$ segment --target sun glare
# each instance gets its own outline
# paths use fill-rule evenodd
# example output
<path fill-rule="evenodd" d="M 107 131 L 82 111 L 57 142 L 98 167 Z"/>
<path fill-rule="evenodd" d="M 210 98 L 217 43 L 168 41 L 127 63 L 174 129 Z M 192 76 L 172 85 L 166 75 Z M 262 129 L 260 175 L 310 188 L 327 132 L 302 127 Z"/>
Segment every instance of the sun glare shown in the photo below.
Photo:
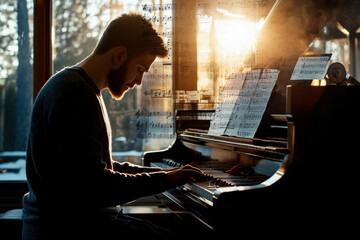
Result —
<path fill-rule="evenodd" d="M 215 20 L 215 27 L 216 31 L 215 35 L 218 46 L 220 46 L 224 54 L 239 55 L 246 55 L 250 51 L 252 51 L 256 42 L 257 35 L 260 29 L 261 29 L 262 21 L 258 23 L 251 22 L 247 22 L 239 19 L 233 20 Z"/>
<path fill-rule="evenodd" d="M 218 12 L 227 16 L 226 18 L 218 19 L 211 17 L 203 16 L 199 21 L 198 48 L 198 64 L 199 72 L 198 89 L 209 89 L 213 88 L 213 79 L 215 76 L 218 86 L 221 86 L 225 80 L 226 73 L 237 72 L 249 66 L 247 62 L 255 51 L 256 43 L 259 34 L 265 21 L 263 18 L 256 22 L 252 22 L 240 15 L 235 15 L 223 10 L 218 10 Z M 217 65 L 216 73 L 212 72 L 214 69 L 209 68 L 215 61 Z"/>

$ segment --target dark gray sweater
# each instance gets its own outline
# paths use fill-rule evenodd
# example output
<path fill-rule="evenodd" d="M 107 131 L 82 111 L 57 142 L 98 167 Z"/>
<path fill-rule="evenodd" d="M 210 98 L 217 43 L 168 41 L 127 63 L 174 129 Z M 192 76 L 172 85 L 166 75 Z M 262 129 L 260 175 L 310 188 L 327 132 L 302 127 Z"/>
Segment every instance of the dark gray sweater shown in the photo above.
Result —
<path fill-rule="evenodd" d="M 166 174 L 158 169 L 142 167 L 126 163 L 113 162 L 111 156 L 111 145 L 109 121 L 100 91 L 82 69 L 73 67 L 64 69 L 53 76 L 41 90 L 37 97 L 33 108 L 27 154 L 26 169 L 29 188 L 29 193 L 24 196 L 23 203 L 23 220 L 28 221 L 40 219 L 45 219 L 54 215 L 74 215 L 100 211 L 107 207 L 127 202 L 143 196 L 155 194 L 164 191 L 169 186 Z"/>

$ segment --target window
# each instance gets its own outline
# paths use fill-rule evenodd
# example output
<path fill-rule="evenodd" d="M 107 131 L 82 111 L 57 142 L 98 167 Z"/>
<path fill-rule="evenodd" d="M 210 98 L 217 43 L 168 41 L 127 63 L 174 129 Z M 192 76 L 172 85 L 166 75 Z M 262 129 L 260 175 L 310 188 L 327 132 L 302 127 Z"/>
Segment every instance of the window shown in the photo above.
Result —
<path fill-rule="evenodd" d="M 197 47 L 198 79 L 197 90 L 201 92 L 209 91 L 213 92 L 215 102 L 219 95 L 219 89 L 224 85 L 226 76 L 228 74 L 237 72 L 254 67 L 255 63 L 256 45 L 257 40 L 261 35 L 261 30 L 266 18 L 275 2 L 275 0 L 270 0 L 266 1 L 198 1 L 196 8 L 197 38 Z"/>
<path fill-rule="evenodd" d="M 33 33 L 33 11 L 34 5 L 32 0 L 24 1 L 1 1 L 0 4 L 0 99 L 0 181 L 25 181 L 25 154 L 33 99 L 32 95 L 33 77 L 32 71 L 33 59 L 33 49 L 32 45 Z"/>
<path fill-rule="evenodd" d="M 350 55 L 349 50 L 350 52 L 349 39 L 349 32 L 341 26 L 339 22 L 336 26 L 333 22 L 329 22 L 323 29 L 318 37 L 315 38 L 309 46 L 307 52 L 313 54 L 332 53 L 331 62 L 339 62 L 343 64 L 348 72 L 350 68 Z"/>

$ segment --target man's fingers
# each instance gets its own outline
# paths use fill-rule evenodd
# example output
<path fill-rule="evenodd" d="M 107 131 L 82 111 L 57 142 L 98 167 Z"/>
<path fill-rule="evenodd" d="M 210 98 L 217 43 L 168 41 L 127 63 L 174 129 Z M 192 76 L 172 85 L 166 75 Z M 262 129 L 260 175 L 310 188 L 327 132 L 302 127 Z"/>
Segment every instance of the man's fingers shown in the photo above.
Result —
<path fill-rule="evenodd" d="M 181 168 L 183 169 L 179 170 L 182 175 L 187 177 L 190 178 L 195 178 L 195 180 L 202 180 L 206 179 L 206 175 L 200 170 L 199 169 L 185 168 Z"/>
<path fill-rule="evenodd" d="M 183 165 L 182 169 L 190 169 L 203 173 L 200 169 L 188 164 L 184 166 Z"/>
<path fill-rule="evenodd" d="M 203 181 L 207 179 L 205 174 L 200 170 L 194 168 L 190 166 L 183 167 L 175 170 L 166 172 L 169 182 L 172 186 L 179 186 L 185 184 L 186 182 Z"/>

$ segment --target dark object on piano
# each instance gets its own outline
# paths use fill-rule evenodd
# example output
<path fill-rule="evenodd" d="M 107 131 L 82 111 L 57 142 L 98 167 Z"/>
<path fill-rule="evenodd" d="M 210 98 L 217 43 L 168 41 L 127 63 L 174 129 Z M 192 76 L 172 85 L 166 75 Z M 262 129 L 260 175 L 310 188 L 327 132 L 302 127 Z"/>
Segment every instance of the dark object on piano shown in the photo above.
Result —
<path fill-rule="evenodd" d="M 360 84 L 357 80 L 352 77 L 348 75 L 347 75 L 345 67 L 340 63 L 339 62 L 335 62 L 330 65 L 327 71 L 327 78 L 326 78 L 328 85 L 347 86 L 360 85 Z"/>
<path fill-rule="evenodd" d="M 275 231 L 280 225 L 288 230 L 297 229 L 293 222 L 306 221 L 307 231 L 320 230 L 318 223 L 335 225 L 339 226 L 345 222 L 343 218 L 354 206 L 356 194 L 354 191 L 357 180 L 356 168 L 351 167 L 356 161 L 358 142 L 352 140 L 360 134 L 360 124 L 353 124 L 360 122 L 360 116 L 352 106 L 360 106 L 360 87 L 342 87 L 332 86 L 326 87 L 292 86 L 287 89 L 287 109 L 289 114 L 273 115 L 269 129 L 282 129 L 282 131 L 265 131 L 269 133 L 275 132 L 276 136 L 269 135 L 262 138 L 244 139 L 222 136 L 210 136 L 203 130 L 193 129 L 177 133 L 177 140 L 166 150 L 145 153 L 143 157 L 144 164 L 165 167 L 181 166 L 190 163 L 202 169 L 209 177 L 208 181 L 188 184 L 167 192 L 166 196 L 172 201 L 196 216 L 221 235 L 241 227 L 242 231 L 251 231 L 260 227 L 266 231 Z M 231 174 L 237 165 L 249 170 L 239 174 Z M 345 167 L 347 171 L 339 171 L 339 166 Z"/>

